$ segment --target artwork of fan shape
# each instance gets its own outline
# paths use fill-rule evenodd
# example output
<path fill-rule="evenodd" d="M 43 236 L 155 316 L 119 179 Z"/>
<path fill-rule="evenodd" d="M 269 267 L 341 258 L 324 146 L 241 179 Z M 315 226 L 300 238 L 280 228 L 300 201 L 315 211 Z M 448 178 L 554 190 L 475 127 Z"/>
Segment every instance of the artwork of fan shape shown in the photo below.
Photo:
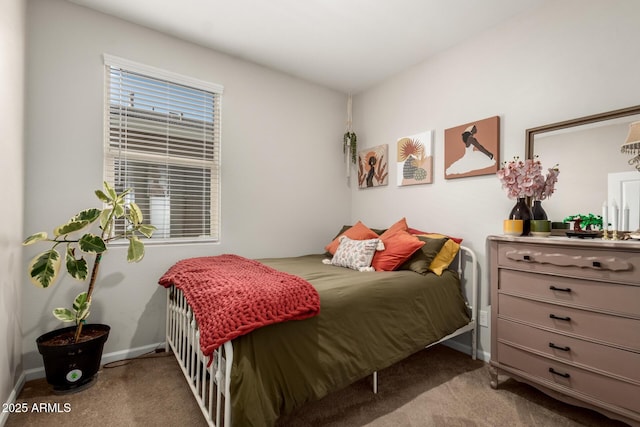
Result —
<path fill-rule="evenodd" d="M 401 186 L 432 183 L 433 175 L 433 164 L 431 131 L 427 131 L 419 134 L 398 139 L 397 144 L 397 185 Z"/>

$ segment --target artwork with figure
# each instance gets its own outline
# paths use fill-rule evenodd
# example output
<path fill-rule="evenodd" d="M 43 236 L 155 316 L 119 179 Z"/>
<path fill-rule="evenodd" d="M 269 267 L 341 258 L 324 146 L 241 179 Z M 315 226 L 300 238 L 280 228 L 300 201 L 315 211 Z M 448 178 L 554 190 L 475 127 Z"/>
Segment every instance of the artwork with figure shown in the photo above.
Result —
<path fill-rule="evenodd" d="M 397 142 L 397 185 L 400 186 L 433 183 L 433 175 L 432 134 L 432 130 L 415 135 L 401 138 Z"/>
<path fill-rule="evenodd" d="M 489 118 L 445 130 L 445 179 L 492 174 L 496 174 L 498 167 L 499 139 L 499 116 Z"/>
<path fill-rule="evenodd" d="M 388 144 L 384 144 L 376 147 L 368 148 L 358 152 L 358 188 L 364 188 L 382 186 L 388 184 Z"/>

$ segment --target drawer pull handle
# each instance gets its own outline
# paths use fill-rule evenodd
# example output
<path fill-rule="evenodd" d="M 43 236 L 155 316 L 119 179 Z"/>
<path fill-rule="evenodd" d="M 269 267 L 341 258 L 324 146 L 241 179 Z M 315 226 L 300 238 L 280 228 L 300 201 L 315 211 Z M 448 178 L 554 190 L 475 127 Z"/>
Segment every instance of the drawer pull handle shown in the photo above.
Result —
<path fill-rule="evenodd" d="M 566 346 L 562 347 L 562 346 L 555 345 L 554 343 L 549 343 L 549 347 L 555 349 L 568 352 L 569 350 L 570 352 L 570 347 Z"/>
<path fill-rule="evenodd" d="M 550 290 L 555 291 L 565 292 L 569 293 L 571 292 L 571 288 L 560 288 L 553 285 L 552 284 L 549 288 Z"/>
<path fill-rule="evenodd" d="M 530 261 L 531 259 L 530 255 L 524 255 L 523 258 L 526 261 Z"/>
<path fill-rule="evenodd" d="M 593 261 L 592 266 L 595 268 L 599 268 L 601 267 L 601 263 L 598 261 Z"/>
<path fill-rule="evenodd" d="M 549 370 L 549 372 L 555 375 L 562 376 L 560 377 L 566 378 L 570 378 L 570 374 L 568 373 L 562 373 L 555 370 L 554 368 L 550 367 Z"/>
<path fill-rule="evenodd" d="M 558 316 L 554 314 L 550 314 L 549 317 L 552 319 L 565 321 L 569 321 L 572 319 L 568 316 Z"/>

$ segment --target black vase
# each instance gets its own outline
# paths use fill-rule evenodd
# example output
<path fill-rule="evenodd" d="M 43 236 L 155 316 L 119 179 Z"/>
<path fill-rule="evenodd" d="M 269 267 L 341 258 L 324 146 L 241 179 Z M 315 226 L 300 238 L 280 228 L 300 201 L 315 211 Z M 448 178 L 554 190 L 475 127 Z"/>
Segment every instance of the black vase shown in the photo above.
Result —
<path fill-rule="evenodd" d="M 547 214 L 544 210 L 541 205 L 541 201 L 539 200 L 534 200 L 532 208 L 533 219 L 536 220 L 548 220 Z"/>
<path fill-rule="evenodd" d="M 533 219 L 533 214 L 531 210 L 527 204 L 525 198 L 519 198 L 516 204 L 511 211 L 509 215 L 509 219 L 523 220 L 523 231 L 521 235 L 525 236 L 529 235 L 530 231 L 530 220 Z"/>

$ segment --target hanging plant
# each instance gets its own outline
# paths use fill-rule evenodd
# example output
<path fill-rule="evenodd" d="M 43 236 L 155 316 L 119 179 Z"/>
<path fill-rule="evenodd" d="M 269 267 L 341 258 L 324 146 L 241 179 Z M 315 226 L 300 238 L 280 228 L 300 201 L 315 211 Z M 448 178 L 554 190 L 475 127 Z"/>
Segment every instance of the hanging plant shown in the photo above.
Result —
<path fill-rule="evenodd" d="M 355 133 L 347 131 L 343 137 L 343 153 L 347 155 L 350 154 L 351 160 L 352 163 L 356 164 L 357 160 L 357 137 Z"/>

